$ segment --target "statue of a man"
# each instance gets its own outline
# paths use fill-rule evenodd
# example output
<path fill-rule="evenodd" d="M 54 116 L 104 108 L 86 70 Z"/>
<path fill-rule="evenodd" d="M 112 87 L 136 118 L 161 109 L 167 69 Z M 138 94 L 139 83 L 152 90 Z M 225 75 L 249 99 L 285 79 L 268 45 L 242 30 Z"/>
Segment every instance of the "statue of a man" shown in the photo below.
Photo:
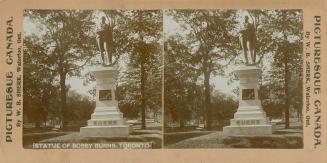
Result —
<path fill-rule="evenodd" d="M 251 64 L 255 64 L 256 62 L 255 46 L 256 40 L 255 28 L 253 24 L 249 22 L 248 17 L 249 16 L 245 16 L 245 20 L 243 26 L 243 27 L 240 32 L 240 43 L 241 47 L 243 50 L 245 61 L 247 65 Z M 250 53 L 250 59 L 248 57 L 248 50 Z M 252 63 L 249 63 L 249 59 L 251 62 Z"/>
<path fill-rule="evenodd" d="M 112 53 L 113 37 L 112 30 L 109 23 L 108 25 L 106 22 L 106 18 L 104 16 L 101 18 L 101 22 L 99 27 L 97 31 L 97 37 L 96 35 L 97 44 L 101 54 L 102 62 L 103 65 L 111 65 L 112 63 Z M 107 63 L 108 62 L 110 63 Z"/>

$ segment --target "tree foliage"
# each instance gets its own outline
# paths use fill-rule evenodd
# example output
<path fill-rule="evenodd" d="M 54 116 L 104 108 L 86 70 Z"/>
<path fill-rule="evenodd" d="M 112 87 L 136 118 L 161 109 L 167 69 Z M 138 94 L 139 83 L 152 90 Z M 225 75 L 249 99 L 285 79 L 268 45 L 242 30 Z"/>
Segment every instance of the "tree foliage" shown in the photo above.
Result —
<path fill-rule="evenodd" d="M 47 73 L 57 78 L 59 77 L 60 92 L 60 109 L 62 124 L 65 125 L 65 114 L 67 107 L 67 91 L 66 80 L 67 76 L 78 76 L 82 67 L 90 61 L 94 54 L 95 43 L 94 42 L 94 28 L 92 20 L 91 11 L 67 10 L 26 10 L 25 14 L 25 18 L 30 20 L 36 24 L 42 29 L 38 34 L 30 35 L 26 35 L 25 40 L 33 40 L 24 46 L 32 53 L 37 52 L 38 57 L 33 56 L 32 58 L 23 57 L 27 60 L 25 66 L 30 68 L 33 63 L 42 64 L 41 68 L 35 71 L 41 71 Z M 44 76 L 37 76 L 34 78 L 44 79 Z M 38 58 L 42 56 L 44 58 L 44 62 Z M 36 70 L 31 69 L 32 72 Z M 32 82 L 27 80 L 26 82 Z"/>
<path fill-rule="evenodd" d="M 172 37 L 165 41 L 165 70 L 164 74 L 165 78 L 165 87 L 164 91 L 165 107 L 165 121 L 168 122 L 169 120 L 179 122 L 181 127 L 185 126 L 184 125 L 185 121 L 190 120 L 195 117 L 198 118 L 204 116 L 202 107 L 203 103 L 203 87 L 197 85 L 196 82 L 200 72 L 190 66 L 189 63 L 191 60 L 189 57 L 188 47 L 185 45 L 180 43 L 180 38 L 174 38 Z"/>
<path fill-rule="evenodd" d="M 302 14 L 300 10 L 275 10 L 267 12 L 265 19 L 269 19 L 266 24 L 271 33 L 270 40 L 273 44 L 271 51 L 272 55 L 272 62 L 271 67 L 266 76 L 262 80 L 266 83 L 262 86 L 269 92 L 268 98 L 267 96 L 263 104 L 269 106 L 275 106 L 276 109 L 284 112 L 285 118 L 285 128 L 289 128 L 289 114 L 291 106 L 300 114 L 302 107 L 302 61 L 303 63 L 302 54 L 302 35 L 303 25 Z"/>
<path fill-rule="evenodd" d="M 129 106 L 135 109 L 138 109 L 141 115 L 142 125 L 142 129 L 146 128 L 145 120 L 147 115 L 146 112 L 159 112 L 161 109 L 161 83 L 162 55 L 162 14 L 160 10 L 132 10 L 128 11 L 121 11 L 122 19 L 119 29 L 123 34 L 124 32 L 127 39 L 120 43 L 126 45 L 122 52 L 128 54 L 127 68 L 121 76 L 119 85 L 120 91 L 123 91 L 120 101 L 120 106 L 124 107 Z"/>
<path fill-rule="evenodd" d="M 184 52 L 188 61 L 189 66 L 192 70 L 196 71 L 197 77 L 203 77 L 204 93 L 204 106 L 206 114 L 207 129 L 211 129 L 211 101 L 210 77 L 219 73 L 223 73 L 224 67 L 228 65 L 236 56 L 237 37 L 233 29 L 236 24 L 235 17 L 236 15 L 234 10 L 174 10 L 167 13 L 175 20 L 182 25 L 183 30 L 187 32 L 186 36 L 179 36 L 183 38 L 179 44 L 183 44 L 187 48 Z"/>

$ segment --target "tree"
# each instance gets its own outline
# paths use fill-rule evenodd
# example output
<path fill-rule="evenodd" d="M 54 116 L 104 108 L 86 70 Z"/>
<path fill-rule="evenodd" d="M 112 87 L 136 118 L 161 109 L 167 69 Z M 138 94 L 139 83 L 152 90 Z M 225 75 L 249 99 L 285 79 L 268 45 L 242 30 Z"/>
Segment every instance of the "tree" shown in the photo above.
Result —
<path fill-rule="evenodd" d="M 181 43 L 182 42 L 181 37 L 176 36 L 166 38 L 164 52 L 165 50 L 165 64 L 164 79 L 165 87 L 164 91 L 165 113 L 165 122 L 174 121 L 179 121 L 180 127 L 184 127 L 184 123 L 188 120 L 190 120 L 193 118 L 198 119 L 203 116 L 201 106 L 203 103 L 203 90 L 202 92 L 203 87 L 196 84 L 197 79 L 201 73 L 195 69 L 189 64 L 191 61 L 189 55 L 191 55 L 187 46 Z"/>
<path fill-rule="evenodd" d="M 190 61 L 189 63 L 193 68 L 198 70 L 203 75 L 204 95 L 204 103 L 206 115 L 207 129 L 211 130 L 211 100 L 210 77 L 219 73 L 223 73 L 223 68 L 236 57 L 236 45 L 238 41 L 234 31 L 234 27 L 236 23 L 235 18 L 236 15 L 234 10 L 176 10 L 167 12 L 167 14 L 172 16 L 183 28 L 183 30 L 189 32 L 184 38 L 183 42 L 188 48 Z"/>
<path fill-rule="evenodd" d="M 238 106 L 238 102 L 232 97 L 227 94 L 222 93 L 218 91 L 214 91 L 212 94 L 212 113 L 214 118 L 215 116 L 215 120 L 219 121 L 221 125 L 219 126 L 226 125 L 226 121 L 228 124 L 231 118 L 232 119 L 236 111 Z"/>
<path fill-rule="evenodd" d="M 23 70 L 24 79 L 23 83 L 24 85 L 23 89 L 24 93 L 24 115 L 26 115 L 29 121 L 34 122 L 36 127 L 40 127 L 41 123 L 45 121 L 47 114 L 50 110 L 50 103 L 52 99 L 57 97 L 56 91 L 57 87 L 55 79 L 56 74 L 49 70 L 44 67 L 51 62 L 49 57 L 45 53 L 41 53 L 45 50 L 43 47 L 35 36 L 31 36 L 24 39 L 24 55 L 23 59 L 24 63 L 24 72 Z"/>
<path fill-rule="evenodd" d="M 62 125 L 65 127 L 65 114 L 67 102 L 66 101 L 67 92 L 66 81 L 67 75 L 72 76 L 78 76 L 82 67 L 90 61 L 94 54 L 95 45 L 93 29 L 93 25 L 91 11 L 69 10 L 27 10 L 25 13 L 25 17 L 33 21 L 33 23 L 37 24 L 43 29 L 38 35 L 39 41 L 43 48 L 42 54 L 49 58 L 49 62 L 44 65 L 44 69 L 46 69 L 53 73 L 57 74 L 59 76 L 60 94 L 60 109 Z M 28 48 L 34 48 L 33 46 Z"/>
<path fill-rule="evenodd" d="M 285 128 L 289 128 L 289 114 L 290 106 L 297 107 L 297 108 L 302 106 L 302 103 L 297 103 L 295 99 L 302 99 L 302 33 L 302 13 L 298 10 L 275 10 L 273 11 L 269 11 L 267 15 L 270 20 L 268 24 L 272 30 L 271 40 L 274 44 L 274 50 L 272 51 L 273 55 L 273 61 L 272 66 L 269 72 L 269 77 L 271 85 L 270 87 L 275 95 L 283 104 L 284 111 L 285 115 Z"/>
<path fill-rule="evenodd" d="M 162 29 L 162 14 L 160 10 L 132 10 L 128 11 L 123 11 L 121 14 L 124 21 L 120 25 L 120 30 L 126 34 L 126 41 L 121 44 L 126 44 L 126 48 L 122 50 L 129 55 L 128 69 L 123 76 L 128 77 L 121 81 L 128 85 L 133 84 L 137 86 L 139 91 L 134 93 L 135 97 L 139 103 L 139 106 L 141 114 L 141 125 L 142 129 L 146 129 L 146 108 L 153 106 L 157 107 L 161 105 L 161 87 L 157 87 L 161 84 L 161 77 L 162 41 L 161 37 Z M 152 105 L 152 100 L 156 102 Z M 152 88 L 147 86 L 154 86 Z"/>
<path fill-rule="evenodd" d="M 66 115 L 70 118 L 70 121 L 80 121 L 85 122 L 90 119 L 92 113 L 95 107 L 95 101 L 91 101 L 88 97 L 80 94 L 75 91 L 69 91 L 67 95 L 67 111 Z"/>

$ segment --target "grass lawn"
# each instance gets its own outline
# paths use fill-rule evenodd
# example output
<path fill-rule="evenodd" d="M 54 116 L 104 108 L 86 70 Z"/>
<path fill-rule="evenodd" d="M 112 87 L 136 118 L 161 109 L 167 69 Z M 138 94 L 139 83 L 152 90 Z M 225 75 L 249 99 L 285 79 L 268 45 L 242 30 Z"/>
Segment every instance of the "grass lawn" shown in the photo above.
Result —
<path fill-rule="evenodd" d="M 195 132 L 179 133 L 178 133 L 173 136 L 170 137 L 170 140 L 171 144 L 166 144 L 167 138 L 166 140 L 166 135 L 171 135 L 169 134 L 163 134 L 165 135 L 164 140 L 165 144 L 165 148 L 175 149 L 188 148 L 221 148 L 223 145 L 219 139 L 221 132 L 213 131 L 199 131 Z M 173 143 L 172 139 L 177 142 Z"/>
<path fill-rule="evenodd" d="M 251 148 L 284 149 L 296 149 L 303 148 L 303 130 L 300 124 L 295 124 L 289 129 L 284 129 L 283 123 L 276 126 L 276 131 L 271 135 L 240 136 L 224 136 L 221 131 L 202 131 L 184 132 L 164 133 L 164 148 L 171 148 L 175 149 L 188 148 Z"/>
<path fill-rule="evenodd" d="M 28 128 L 23 130 L 23 148 L 32 148 L 32 144 L 40 142 L 63 143 L 95 143 L 102 142 L 100 143 L 119 142 L 151 142 L 153 148 L 161 148 L 162 144 L 162 127 L 160 123 L 150 122 L 146 124 L 146 130 L 141 130 L 141 125 L 134 125 L 133 128 L 134 132 L 130 136 L 126 137 L 118 137 L 110 138 L 106 137 L 98 138 L 93 138 L 91 137 L 87 138 L 80 135 L 79 134 L 80 127 L 71 127 L 64 130 L 59 130 L 53 131 L 52 128 Z"/>
<path fill-rule="evenodd" d="M 228 137 L 223 140 L 225 147 L 232 148 L 259 148 L 280 149 L 296 149 L 303 148 L 303 131 L 302 126 L 299 122 L 294 122 L 289 125 L 292 126 L 288 129 L 285 129 L 283 124 L 276 125 L 276 129 L 272 135 L 252 136 L 232 136 Z"/>
<path fill-rule="evenodd" d="M 204 135 L 206 135 L 214 132 L 212 131 L 190 131 L 186 132 L 182 132 L 170 133 L 165 133 L 164 136 L 164 146 L 167 146 L 190 138 L 197 137 Z"/>

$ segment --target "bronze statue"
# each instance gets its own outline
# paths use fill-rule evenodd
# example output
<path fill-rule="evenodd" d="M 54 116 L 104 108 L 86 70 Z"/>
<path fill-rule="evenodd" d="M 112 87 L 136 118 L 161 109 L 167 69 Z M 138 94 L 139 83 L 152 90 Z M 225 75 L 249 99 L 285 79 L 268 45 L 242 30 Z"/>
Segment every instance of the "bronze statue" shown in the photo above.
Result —
<path fill-rule="evenodd" d="M 96 38 L 98 47 L 100 51 L 103 65 L 111 65 L 112 63 L 112 53 L 113 37 L 112 30 L 110 24 L 106 24 L 106 19 L 104 16 L 100 19 L 102 19 L 100 26 L 97 32 L 97 36 Z M 110 63 L 105 63 L 108 62 Z"/>
<path fill-rule="evenodd" d="M 245 16 L 245 20 L 243 25 L 243 29 L 240 32 L 240 44 L 243 51 L 244 56 L 246 65 L 251 65 L 256 64 L 256 55 L 255 51 L 256 37 L 255 28 L 253 24 L 248 21 L 248 16 Z M 248 52 L 250 52 L 250 59 L 248 57 Z M 249 59 L 251 62 L 250 64 Z"/>

